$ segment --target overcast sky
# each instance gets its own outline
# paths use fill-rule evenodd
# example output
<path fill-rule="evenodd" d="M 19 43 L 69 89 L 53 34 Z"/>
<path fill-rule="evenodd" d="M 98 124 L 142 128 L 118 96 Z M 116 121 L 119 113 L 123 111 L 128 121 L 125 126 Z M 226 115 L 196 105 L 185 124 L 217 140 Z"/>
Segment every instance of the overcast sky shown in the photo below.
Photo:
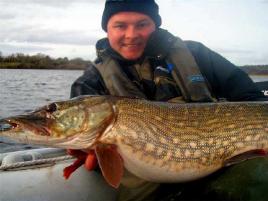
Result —
<path fill-rule="evenodd" d="M 0 51 L 5 55 L 18 52 L 32 55 L 38 53 L 48 54 L 52 57 L 70 57 L 68 58 L 80 57 L 91 60 L 95 58 L 95 44 L 98 39 L 107 35 L 100 27 L 101 17 L 105 0 L 0 0 Z M 268 64 L 268 0 L 156 0 L 160 7 L 160 14 L 162 17 L 163 23 L 161 27 L 186 40 L 193 40 L 201 42 L 213 50 L 224 56 L 237 65 L 254 64 Z"/>

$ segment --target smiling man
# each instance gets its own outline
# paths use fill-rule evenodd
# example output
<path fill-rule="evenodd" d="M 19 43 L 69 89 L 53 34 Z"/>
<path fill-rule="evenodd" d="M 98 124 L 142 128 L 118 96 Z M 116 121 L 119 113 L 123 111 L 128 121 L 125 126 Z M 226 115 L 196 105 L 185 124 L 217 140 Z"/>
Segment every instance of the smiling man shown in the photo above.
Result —
<path fill-rule="evenodd" d="M 256 100 L 261 100 L 265 99 L 263 95 L 256 87 L 248 75 L 221 56 L 198 42 L 192 41 L 184 41 L 165 30 L 160 28 L 161 24 L 161 19 L 158 6 L 154 0 L 107 0 L 105 6 L 102 17 L 101 27 L 107 34 L 107 38 L 100 39 L 96 44 L 97 58 L 88 68 L 83 75 L 72 86 L 71 97 L 86 94 L 106 94 L 131 96 L 161 101 L 175 100 L 182 100 L 188 102 L 212 101 L 224 99 L 231 101 Z"/>
<path fill-rule="evenodd" d="M 106 0 L 102 18 L 102 28 L 107 34 L 107 38 L 100 39 L 96 45 L 97 55 L 97 59 L 89 65 L 84 74 L 73 83 L 71 93 L 71 97 L 89 94 L 96 94 L 103 95 L 108 94 L 118 96 L 127 96 L 159 101 L 188 102 L 212 102 L 221 100 L 236 101 L 250 101 L 267 100 L 246 73 L 242 71 L 230 62 L 218 54 L 198 42 L 190 41 L 184 41 L 165 30 L 160 28 L 161 24 L 161 19 L 158 6 L 154 0 Z M 214 200 L 230 195 L 228 186 L 218 186 L 222 189 L 216 192 L 217 182 L 215 182 L 220 180 L 216 177 L 208 181 L 178 186 L 171 185 L 145 184 L 139 186 L 137 181 L 133 188 L 120 187 L 119 200 L 157 200 L 159 195 L 161 200 L 170 200 L 179 195 L 179 198 L 196 200 L 196 196 L 201 199 L 208 190 L 206 187 L 216 185 L 211 189 L 212 193 L 220 196 L 211 198 Z M 247 194 L 247 187 L 243 185 L 234 179 L 234 186 L 238 187 L 242 185 L 245 189 L 242 193 L 237 191 L 231 197 L 238 200 L 245 199 L 254 199 Z M 226 171 L 222 178 L 232 179 L 235 178 L 231 171 Z M 243 167 L 243 178 L 254 180 Z M 257 189 L 255 195 L 263 198 L 263 191 Z M 266 166 L 253 165 L 251 172 Z M 267 179 L 261 182 L 268 183 Z"/>
<path fill-rule="evenodd" d="M 135 60 L 139 59 L 142 55 L 150 35 L 156 29 L 154 21 L 147 15 L 135 12 L 121 12 L 117 14 L 112 16 L 111 17 L 108 22 L 107 27 L 107 33 L 109 41 L 110 46 L 124 58 L 128 60 Z"/>

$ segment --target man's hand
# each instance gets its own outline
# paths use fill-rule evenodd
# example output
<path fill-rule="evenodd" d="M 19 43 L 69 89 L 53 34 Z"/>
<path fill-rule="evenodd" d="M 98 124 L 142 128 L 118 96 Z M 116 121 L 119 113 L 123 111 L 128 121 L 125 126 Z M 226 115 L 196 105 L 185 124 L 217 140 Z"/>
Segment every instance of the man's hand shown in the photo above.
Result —
<path fill-rule="evenodd" d="M 166 56 L 169 52 L 177 38 L 166 30 L 162 29 L 158 29 L 152 33 L 148 40 L 147 45 L 145 49 L 145 55 L 151 57 L 157 58 L 160 59 Z"/>
<path fill-rule="evenodd" d="M 65 179 L 68 179 L 73 172 L 77 169 L 84 164 L 85 168 L 90 171 L 95 169 L 97 166 L 97 159 L 94 150 L 90 150 L 86 152 L 85 151 L 68 149 L 67 152 L 68 154 L 77 158 L 74 162 L 74 163 L 67 167 L 63 169 L 63 177 L 64 175 Z"/>

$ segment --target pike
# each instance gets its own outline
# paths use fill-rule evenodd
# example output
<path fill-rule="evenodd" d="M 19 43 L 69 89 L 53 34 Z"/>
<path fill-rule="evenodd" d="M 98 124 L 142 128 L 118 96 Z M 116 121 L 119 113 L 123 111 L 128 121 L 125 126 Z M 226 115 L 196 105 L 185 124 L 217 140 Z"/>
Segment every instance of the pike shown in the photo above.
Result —
<path fill-rule="evenodd" d="M 124 169 L 137 177 L 146 181 L 164 183 L 180 182 L 189 181 L 204 177 L 227 165 L 258 156 L 267 156 L 268 146 L 268 102 L 230 102 L 208 103 L 191 103 L 181 104 L 157 102 L 132 98 L 108 96 L 82 96 L 70 100 L 52 103 L 30 113 L 0 120 L 0 135 L 9 137 L 20 142 L 70 149 L 87 151 L 92 161 L 95 155 L 105 180 L 114 187 L 119 187 L 124 173 Z"/>

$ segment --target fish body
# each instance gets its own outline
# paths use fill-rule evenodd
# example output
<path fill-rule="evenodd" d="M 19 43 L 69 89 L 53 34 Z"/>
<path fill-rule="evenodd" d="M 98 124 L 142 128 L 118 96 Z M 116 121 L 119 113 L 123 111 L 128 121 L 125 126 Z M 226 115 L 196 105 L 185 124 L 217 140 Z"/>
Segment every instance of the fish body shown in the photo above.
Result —
<path fill-rule="evenodd" d="M 101 168 L 105 178 L 111 184 L 118 185 L 123 174 L 122 166 L 135 176 L 147 181 L 168 183 L 189 181 L 203 177 L 212 173 L 229 163 L 234 157 L 257 150 L 268 151 L 268 102 L 232 102 L 175 104 L 120 97 L 106 96 L 83 96 L 71 100 L 53 103 L 29 114 L 8 118 L 1 121 L 13 129 L 2 129 L 1 134 L 23 142 L 70 149 L 95 150 Z M 116 178 L 108 178 L 112 174 L 117 174 Z"/>

